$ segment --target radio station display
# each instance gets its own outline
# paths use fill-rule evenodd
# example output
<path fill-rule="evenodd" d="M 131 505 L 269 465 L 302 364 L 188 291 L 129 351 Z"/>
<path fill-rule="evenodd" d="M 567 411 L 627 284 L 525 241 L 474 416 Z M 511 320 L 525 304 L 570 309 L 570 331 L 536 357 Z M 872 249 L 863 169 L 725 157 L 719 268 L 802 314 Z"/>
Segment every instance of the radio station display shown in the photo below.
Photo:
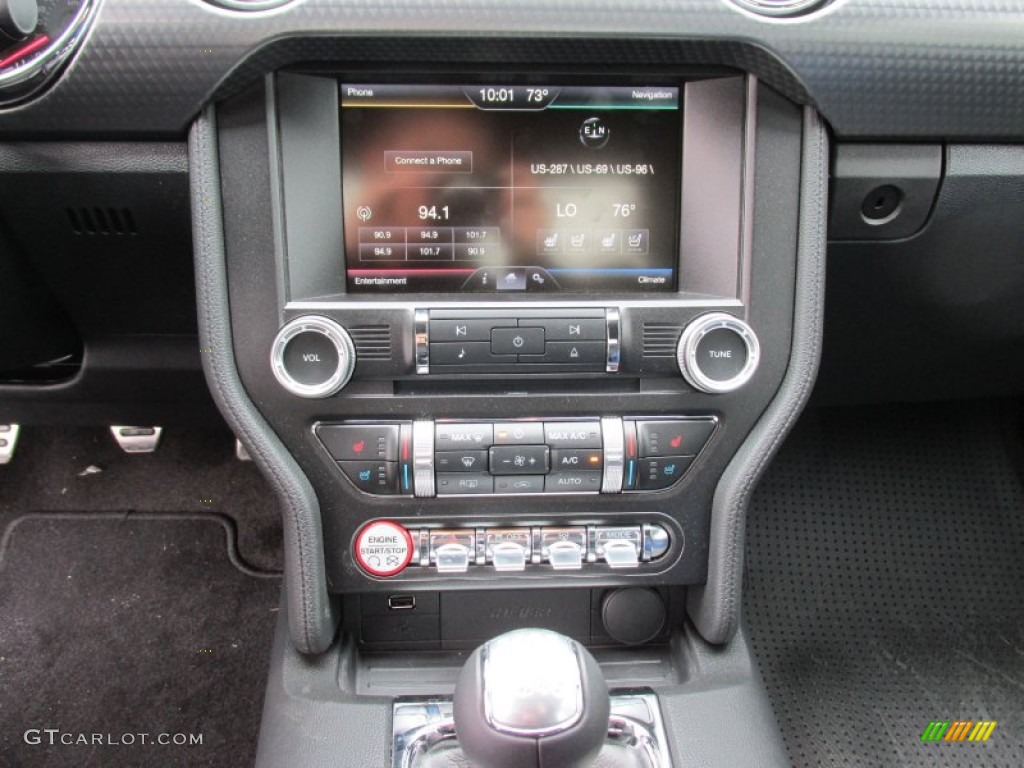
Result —
<path fill-rule="evenodd" d="M 493 85 L 340 84 L 343 198 L 347 281 L 349 293 L 517 293 L 668 292 L 677 289 L 682 121 L 678 87 L 655 86 Z"/>

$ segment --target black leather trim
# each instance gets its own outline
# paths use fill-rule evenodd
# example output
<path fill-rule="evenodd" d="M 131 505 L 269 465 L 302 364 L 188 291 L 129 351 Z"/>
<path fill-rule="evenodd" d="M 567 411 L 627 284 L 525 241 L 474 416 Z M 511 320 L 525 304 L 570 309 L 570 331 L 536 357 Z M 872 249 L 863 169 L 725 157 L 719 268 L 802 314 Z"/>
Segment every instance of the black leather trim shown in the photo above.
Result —
<path fill-rule="evenodd" d="M 192 204 L 194 251 L 200 345 L 204 374 L 218 408 L 277 494 L 281 506 L 285 549 L 285 586 L 288 596 L 288 624 L 292 641 L 300 653 L 320 654 L 330 646 L 339 625 L 339 615 L 327 592 L 319 502 L 308 479 L 245 393 L 235 365 L 230 320 L 215 113 L 212 107 L 206 109 L 193 124 L 189 138 L 189 161 Z"/>
<path fill-rule="evenodd" d="M 828 138 L 819 116 L 808 107 L 804 115 L 797 265 L 793 334 L 788 370 L 776 396 L 722 476 L 714 495 L 710 533 L 707 584 L 689 589 L 688 612 L 703 637 L 713 643 L 726 643 L 736 634 L 739 624 L 746 515 L 752 493 L 769 462 L 796 421 L 810 395 L 816 377 L 821 351 L 824 309 L 828 180 Z"/>

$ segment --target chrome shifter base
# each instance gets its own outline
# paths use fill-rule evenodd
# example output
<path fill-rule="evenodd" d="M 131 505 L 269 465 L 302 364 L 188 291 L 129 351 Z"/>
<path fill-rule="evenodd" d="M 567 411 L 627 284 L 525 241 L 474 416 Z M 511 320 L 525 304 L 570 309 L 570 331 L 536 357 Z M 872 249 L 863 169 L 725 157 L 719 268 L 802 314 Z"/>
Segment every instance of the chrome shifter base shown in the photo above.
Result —
<path fill-rule="evenodd" d="M 393 704 L 393 735 L 392 768 L 465 768 L 466 762 L 458 746 L 454 724 L 452 700 L 439 697 L 427 699 L 400 699 Z M 671 768 L 667 739 L 656 695 L 650 692 L 619 692 L 611 695 L 611 712 L 605 745 L 594 764 L 603 768 Z"/>

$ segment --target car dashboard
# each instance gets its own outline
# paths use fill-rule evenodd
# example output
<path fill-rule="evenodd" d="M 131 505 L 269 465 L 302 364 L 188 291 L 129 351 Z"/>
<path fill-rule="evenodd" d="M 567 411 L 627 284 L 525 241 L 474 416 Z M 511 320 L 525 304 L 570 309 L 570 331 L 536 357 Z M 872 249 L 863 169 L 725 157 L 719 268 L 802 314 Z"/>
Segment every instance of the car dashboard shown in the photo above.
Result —
<path fill-rule="evenodd" d="M 7 2 L 0 17 L 0 269 L 0 424 L 114 424 L 123 438 L 226 423 L 279 505 L 283 546 L 282 600 L 259 736 L 258 765 L 426 765 L 428 745 L 452 743 L 451 700 L 470 651 L 523 627 L 559 632 L 593 653 L 612 690 L 612 713 L 648 734 L 646 765 L 787 764 L 788 757 L 741 620 L 746 520 L 754 489 L 806 406 L 1016 395 L 1024 381 L 1020 192 L 1024 179 L 1024 8 L 1016 3 L 718 0 L 684 2 L 435 2 L 84 0 L 65 7 L 42 2 L 28 32 L 23 2 Z"/>

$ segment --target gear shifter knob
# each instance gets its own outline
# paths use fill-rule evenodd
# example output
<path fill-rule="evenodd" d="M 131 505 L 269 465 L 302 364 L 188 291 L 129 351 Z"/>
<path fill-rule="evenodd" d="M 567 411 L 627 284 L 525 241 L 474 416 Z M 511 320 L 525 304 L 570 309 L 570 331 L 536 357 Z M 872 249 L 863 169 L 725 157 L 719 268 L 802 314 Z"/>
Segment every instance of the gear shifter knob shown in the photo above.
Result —
<path fill-rule="evenodd" d="M 525 629 L 502 634 L 474 651 L 460 673 L 454 696 L 455 729 L 464 754 L 477 768 L 582 768 L 590 764 L 600 751 L 608 731 L 610 703 L 606 683 L 594 657 L 576 641 L 549 630 Z"/>

